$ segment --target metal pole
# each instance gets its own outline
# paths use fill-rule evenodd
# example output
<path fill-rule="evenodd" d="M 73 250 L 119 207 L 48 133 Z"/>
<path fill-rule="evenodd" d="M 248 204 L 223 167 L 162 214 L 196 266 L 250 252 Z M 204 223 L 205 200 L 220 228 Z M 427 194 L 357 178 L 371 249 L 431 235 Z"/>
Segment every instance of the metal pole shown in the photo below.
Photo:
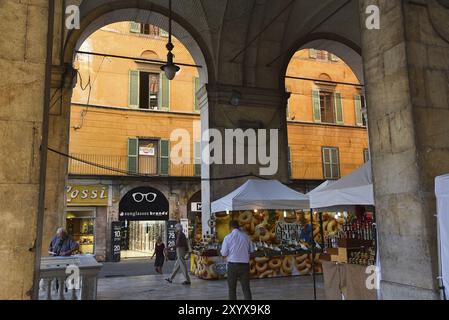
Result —
<path fill-rule="evenodd" d="M 312 270 L 313 284 L 314 296 L 314 300 L 317 300 L 316 290 L 316 286 L 315 267 L 315 242 L 313 236 L 313 210 L 310 210 L 311 219 L 310 224 L 311 224 L 311 228 L 310 233 L 311 233 L 312 249 Z"/>

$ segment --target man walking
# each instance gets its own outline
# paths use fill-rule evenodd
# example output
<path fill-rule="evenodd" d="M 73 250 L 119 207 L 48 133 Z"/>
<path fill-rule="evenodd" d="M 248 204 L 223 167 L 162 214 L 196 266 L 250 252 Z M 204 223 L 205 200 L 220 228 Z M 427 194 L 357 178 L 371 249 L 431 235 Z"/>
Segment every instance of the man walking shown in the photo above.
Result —
<path fill-rule="evenodd" d="M 233 220 L 230 224 L 232 232 L 225 237 L 221 249 L 221 255 L 227 258 L 228 266 L 227 275 L 229 294 L 229 300 L 237 300 L 236 289 L 238 280 L 240 280 L 245 300 L 252 300 L 252 297 L 250 287 L 250 266 L 249 268 L 250 253 L 254 250 L 253 245 L 247 234 L 246 234 L 240 230 L 238 221 Z"/>
<path fill-rule="evenodd" d="M 186 280 L 182 283 L 186 285 L 191 285 L 189 273 L 185 261 L 188 257 L 189 249 L 189 245 L 187 239 L 185 235 L 182 231 L 182 225 L 178 223 L 175 226 L 176 238 L 175 242 L 176 252 L 176 256 L 177 256 L 173 271 L 170 277 L 165 280 L 171 283 L 180 269 Z"/>

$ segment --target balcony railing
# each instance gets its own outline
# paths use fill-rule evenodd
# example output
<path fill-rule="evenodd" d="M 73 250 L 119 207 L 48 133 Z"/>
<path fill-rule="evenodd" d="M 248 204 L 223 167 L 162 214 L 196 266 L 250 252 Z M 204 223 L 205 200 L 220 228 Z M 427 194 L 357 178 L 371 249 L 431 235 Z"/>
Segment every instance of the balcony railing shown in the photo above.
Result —
<path fill-rule="evenodd" d="M 121 176 L 133 175 L 136 173 L 128 173 L 128 156 L 110 155 L 84 154 L 71 153 L 69 160 L 69 174 L 78 175 L 98 175 Z M 197 176 L 195 170 L 195 164 L 181 164 L 177 165 L 170 163 L 168 176 L 183 177 L 192 177 Z M 159 174 L 157 170 L 157 161 L 151 162 L 147 161 L 143 158 L 139 163 L 139 171 L 137 174 L 158 176 Z"/>

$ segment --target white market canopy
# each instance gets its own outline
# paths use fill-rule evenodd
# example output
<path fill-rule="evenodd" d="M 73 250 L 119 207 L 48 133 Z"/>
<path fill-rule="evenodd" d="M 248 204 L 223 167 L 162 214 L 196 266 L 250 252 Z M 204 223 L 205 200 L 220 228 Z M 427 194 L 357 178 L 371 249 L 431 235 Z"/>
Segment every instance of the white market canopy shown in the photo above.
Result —
<path fill-rule="evenodd" d="M 449 174 L 441 176 L 435 178 L 435 192 L 437 200 L 437 215 L 438 219 L 439 239 L 440 258 L 441 264 L 441 272 L 443 284 L 445 288 L 446 296 L 449 296 Z"/>
<path fill-rule="evenodd" d="M 336 181 L 323 186 L 319 186 L 320 189 L 315 191 L 311 191 L 308 195 L 310 199 L 310 206 L 314 209 L 344 208 L 359 205 L 367 205 L 374 206 L 374 198 L 371 165 L 371 161 L 369 161 L 352 173 Z"/>
<path fill-rule="evenodd" d="M 261 210 L 268 209 L 293 210 L 310 208 L 308 197 L 305 195 L 287 187 L 277 180 L 260 180 L 250 179 L 241 186 L 232 192 L 222 198 L 211 203 L 211 213 L 230 211 L 236 211 L 260 209 Z"/>

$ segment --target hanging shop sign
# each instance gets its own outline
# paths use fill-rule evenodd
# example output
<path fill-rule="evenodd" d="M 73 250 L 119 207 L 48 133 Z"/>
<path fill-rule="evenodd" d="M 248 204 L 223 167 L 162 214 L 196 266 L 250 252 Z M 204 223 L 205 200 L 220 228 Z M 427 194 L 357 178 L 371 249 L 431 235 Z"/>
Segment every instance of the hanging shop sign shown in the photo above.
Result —
<path fill-rule="evenodd" d="M 202 206 L 201 202 L 192 202 L 191 205 L 191 212 L 201 212 L 202 210 Z"/>
<path fill-rule="evenodd" d="M 155 156 L 155 148 L 153 144 L 148 144 L 150 145 L 144 146 L 139 147 L 139 155 L 148 156 Z"/>
<path fill-rule="evenodd" d="M 112 256 L 111 259 L 114 262 L 119 262 L 121 258 L 120 252 L 121 252 L 122 227 L 122 222 L 118 221 L 115 221 L 111 223 L 111 246 L 112 244 L 111 253 Z"/>
<path fill-rule="evenodd" d="M 122 221 L 126 220 L 131 221 L 156 220 L 168 220 L 169 216 L 169 204 L 167 198 L 158 190 L 147 186 L 136 188 L 128 192 L 121 200 L 119 204 L 119 220 Z"/>
<path fill-rule="evenodd" d="M 101 185 L 68 185 L 66 189 L 67 203 L 68 206 L 108 206 L 109 201 L 109 186 Z"/>

